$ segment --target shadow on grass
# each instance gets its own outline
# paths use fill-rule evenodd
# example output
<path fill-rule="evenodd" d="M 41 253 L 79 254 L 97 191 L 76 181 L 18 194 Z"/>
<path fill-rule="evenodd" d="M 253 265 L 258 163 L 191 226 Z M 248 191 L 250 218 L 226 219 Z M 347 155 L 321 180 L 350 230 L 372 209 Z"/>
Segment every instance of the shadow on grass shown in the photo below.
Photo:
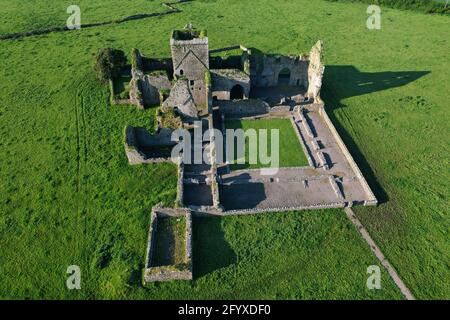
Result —
<path fill-rule="evenodd" d="M 231 265 L 236 263 L 237 259 L 236 255 L 225 239 L 225 234 L 221 225 L 221 217 L 194 217 L 193 232 L 194 264 L 193 268 L 194 272 L 194 279 L 197 279 L 206 275 L 214 271 Z"/>
<path fill-rule="evenodd" d="M 322 97 L 328 110 L 328 114 L 340 135 L 376 196 L 380 204 L 387 202 L 390 198 L 378 181 L 374 173 L 366 159 L 352 138 L 335 117 L 333 110 L 341 108 L 348 108 L 341 101 L 347 98 L 353 97 L 398 87 L 404 86 L 430 73 L 429 71 L 393 72 L 379 72 L 371 73 L 361 72 L 353 66 L 341 66 L 326 66 L 323 84 Z"/>

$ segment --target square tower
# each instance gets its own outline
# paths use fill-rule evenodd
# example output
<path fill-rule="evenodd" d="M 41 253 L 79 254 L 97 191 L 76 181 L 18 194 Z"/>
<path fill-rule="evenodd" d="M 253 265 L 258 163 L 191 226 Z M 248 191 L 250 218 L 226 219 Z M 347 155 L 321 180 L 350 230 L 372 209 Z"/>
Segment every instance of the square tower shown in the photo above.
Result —
<path fill-rule="evenodd" d="M 170 43 L 172 55 L 174 75 L 175 77 L 183 79 L 184 78 L 188 81 L 188 85 L 195 102 L 198 106 L 206 104 L 205 72 L 209 70 L 209 46 L 206 31 L 198 31 L 190 25 L 188 25 L 182 30 L 177 30 L 173 31 Z"/>

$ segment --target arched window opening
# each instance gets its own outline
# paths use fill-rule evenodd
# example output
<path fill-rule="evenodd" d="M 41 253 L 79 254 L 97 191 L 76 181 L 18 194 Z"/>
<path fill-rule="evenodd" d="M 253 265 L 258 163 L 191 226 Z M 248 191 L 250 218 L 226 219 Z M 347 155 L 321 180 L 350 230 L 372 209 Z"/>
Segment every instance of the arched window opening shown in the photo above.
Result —
<path fill-rule="evenodd" d="M 231 89 L 230 94 L 230 100 L 240 100 L 244 98 L 244 90 L 242 86 L 240 85 L 236 85 Z"/>

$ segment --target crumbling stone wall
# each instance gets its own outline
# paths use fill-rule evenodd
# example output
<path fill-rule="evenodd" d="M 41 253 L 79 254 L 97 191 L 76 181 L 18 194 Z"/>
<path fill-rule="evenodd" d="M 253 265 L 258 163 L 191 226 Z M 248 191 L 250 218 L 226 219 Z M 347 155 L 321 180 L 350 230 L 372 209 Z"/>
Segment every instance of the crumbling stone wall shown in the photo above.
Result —
<path fill-rule="evenodd" d="M 192 215 L 190 211 L 186 209 L 154 208 L 152 211 L 149 232 L 148 243 L 144 273 L 144 283 L 178 280 L 193 280 L 192 232 Z M 185 217 L 186 221 L 186 235 L 185 258 L 185 263 L 180 266 L 153 266 L 153 255 L 155 248 L 155 243 L 158 221 L 160 217 Z"/>
<path fill-rule="evenodd" d="M 257 99 L 247 99 L 249 100 L 229 101 L 218 101 L 215 103 L 219 108 L 221 112 L 228 118 L 236 118 L 256 116 L 260 115 L 264 115 L 270 113 L 270 106 L 265 102 L 261 100 Z"/>
<path fill-rule="evenodd" d="M 140 56 L 142 56 L 142 60 L 143 70 L 148 71 L 153 71 L 162 70 L 166 71 L 169 76 L 170 81 L 172 79 L 173 71 L 173 63 L 171 58 L 150 58 L 143 55 Z"/>
<path fill-rule="evenodd" d="M 189 86 L 189 80 L 178 80 L 173 87 L 168 98 L 163 102 L 162 107 L 162 111 L 176 108 L 177 112 L 184 117 L 190 119 L 198 119 L 198 114 L 197 105 L 192 94 L 191 88 Z M 203 93 L 206 97 L 207 93 L 205 89 L 204 89 Z"/>
<path fill-rule="evenodd" d="M 132 54 L 132 71 L 131 69 L 132 78 L 130 85 L 130 102 L 142 109 L 146 106 L 155 105 L 160 105 L 160 90 L 165 89 L 170 90 L 172 86 L 166 71 L 164 70 L 159 74 L 148 74 L 146 75 L 144 71 L 145 59 L 137 49 L 133 49 Z"/>
<path fill-rule="evenodd" d="M 237 85 L 241 86 L 243 93 L 243 98 L 246 99 L 250 96 L 250 77 L 242 71 L 235 69 L 215 69 L 211 70 L 212 84 L 212 96 L 219 100 L 230 100 L 230 93 L 233 88 Z"/>
<path fill-rule="evenodd" d="M 160 105 L 161 101 L 160 100 L 160 90 L 162 89 L 171 90 L 172 86 L 167 75 L 161 75 L 145 75 L 141 81 L 142 96 L 145 105 Z"/>
<path fill-rule="evenodd" d="M 144 100 L 142 95 L 141 82 L 141 77 L 139 73 L 133 73 L 133 77 L 130 83 L 130 103 L 136 106 L 140 109 L 144 109 Z"/>
<path fill-rule="evenodd" d="M 135 132 L 134 127 L 128 125 L 125 129 L 125 137 L 124 142 L 125 152 L 127 156 L 129 163 L 129 164 L 134 165 L 144 163 L 145 159 L 145 157 L 139 150 L 139 149 Z"/>
<path fill-rule="evenodd" d="M 177 143 L 171 140 L 173 129 L 163 128 L 159 129 L 156 134 L 151 134 L 144 128 L 138 127 L 134 127 L 135 135 L 138 146 L 144 147 L 165 146 L 173 146 Z"/>
<path fill-rule="evenodd" d="M 172 129 L 161 129 L 157 134 L 153 135 L 149 134 L 145 128 L 138 128 L 131 126 L 126 126 L 124 134 L 124 145 L 125 151 L 130 165 L 134 165 L 148 163 L 155 163 L 172 161 L 171 157 L 165 152 L 160 152 L 161 148 L 173 147 L 176 143 L 171 140 Z M 151 152 L 147 151 L 151 149 Z"/>
<path fill-rule="evenodd" d="M 320 92 L 322 85 L 322 80 L 325 68 L 322 62 L 323 45 L 322 41 L 318 41 L 312 49 L 310 53 L 309 59 L 310 59 L 309 63 L 308 72 L 308 89 L 307 96 L 311 99 L 316 103 L 321 103 L 320 96 Z"/>
<path fill-rule="evenodd" d="M 290 77 L 288 83 L 291 86 L 302 86 L 306 89 L 308 85 L 308 61 L 306 57 L 300 56 L 284 56 L 280 55 L 276 56 L 272 56 L 257 54 L 252 54 L 250 60 L 251 68 L 250 66 L 251 82 L 252 86 L 261 87 L 271 87 L 279 85 L 279 75 L 284 69 L 288 69 L 290 72 Z"/>
<path fill-rule="evenodd" d="M 142 57 L 138 49 L 133 49 L 132 54 L 132 70 L 131 68 L 132 79 L 130 83 L 130 102 L 135 105 L 140 109 L 144 109 L 144 101 L 142 93 L 142 80 L 144 76 L 142 64 Z"/>

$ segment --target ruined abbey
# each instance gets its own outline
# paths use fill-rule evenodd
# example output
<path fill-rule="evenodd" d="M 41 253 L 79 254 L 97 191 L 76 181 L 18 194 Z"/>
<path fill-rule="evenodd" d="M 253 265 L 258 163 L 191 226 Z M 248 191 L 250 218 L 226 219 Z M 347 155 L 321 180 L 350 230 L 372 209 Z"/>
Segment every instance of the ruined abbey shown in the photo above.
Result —
<path fill-rule="evenodd" d="M 265 55 L 256 50 L 240 45 L 222 49 L 210 50 L 206 31 L 199 31 L 190 26 L 174 31 L 170 39 L 171 59 L 154 59 L 145 57 L 137 50 L 133 50 L 129 102 L 140 108 L 156 105 L 160 106 L 157 114 L 158 124 L 153 135 L 145 129 L 128 126 L 125 131 L 125 152 L 131 165 L 172 161 L 171 151 L 178 141 L 173 141 L 172 134 L 175 129 L 184 128 L 192 132 L 200 123 L 204 129 L 215 129 L 225 135 L 226 121 L 232 119 L 250 119 L 257 120 L 285 119 L 290 122 L 308 162 L 308 166 L 280 168 L 273 176 L 268 176 L 255 169 L 233 170 L 227 161 L 218 161 L 216 138 L 213 133 L 201 141 L 192 145 L 192 149 L 199 149 L 209 156 L 209 161 L 198 164 L 185 163 L 181 155 L 176 162 L 178 167 L 178 184 L 175 208 L 154 208 L 152 213 L 146 264 L 144 272 L 145 282 L 192 278 L 192 215 L 234 215 L 330 208 L 342 208 L 355 205 L 377 205 L 377 200 L 329 118 L 320 96 L 325 67 L 322 60 L 323 45 L 319 40 L 313 47 L 309 55 Z M 155 252 L 158 240 L 158 220 L 168 218 L 185 219 L 184 259 L 169 266 L 155 263 Z M 234 52 L 224 58 L 215 53 Z"/>

